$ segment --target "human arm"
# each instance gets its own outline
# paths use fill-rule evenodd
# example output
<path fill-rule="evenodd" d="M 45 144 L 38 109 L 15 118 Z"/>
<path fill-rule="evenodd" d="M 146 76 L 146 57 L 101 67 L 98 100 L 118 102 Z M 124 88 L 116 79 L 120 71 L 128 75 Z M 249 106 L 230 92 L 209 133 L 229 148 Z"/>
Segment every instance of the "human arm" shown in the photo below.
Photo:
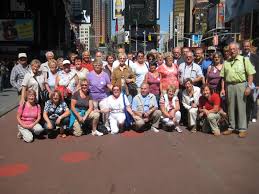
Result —
<path fill-rule="evenodd" d="M 56 121 L 56 124 L 59 125 L 61 123 L 62 119 L 63 119 L 69 116 L 70 115 L 70 111 L 69 111 L 68 107 L 66 108 L 64 113 L 60 115 Z"/>
<path fill-rule="evenodd" d="M 26 93 L 27 87 L 26 86 L 22 86 L 21 94 L 21 98 L 19 103 L 20 105 L 24 103 L 25 103 Z"/>
<path fill-rule="evenodd" d="M 86 110 L 85 114 L 83 118 L 83 120 L 84 122 L 93 110 L 94 112 L 94 107 L 93 100 L 89 100 L 89 107 L 87 111 Z"/>
<path fill-rule="evenodd" d="M 11 85 L 19 91 L 21 89 L 18 87 L 17 80 L 17 75 L 16 68 L 14 67 L 11 72 L 10 79 L 10 81 Z"/>
<path fill-rule="evenodd" d="M 52 129 L 53 127 L 51 122 L 48 116 L 48 112 L 44 110 L 43 115 L 43 117 L 46 123 L 47 123 L 47 127 L 48 129 Z"/>
<path fill-rule="evenodd" d="M 83 116 L 82 118 L 80 114 L 79 113 L 78 111 L 77 113 L 76 106 L 75 108 L 77 101 L 76 99 L 71 99 L 71 109 L 72 111 L 75 115 L 79 122 L 83 122 Z"/>

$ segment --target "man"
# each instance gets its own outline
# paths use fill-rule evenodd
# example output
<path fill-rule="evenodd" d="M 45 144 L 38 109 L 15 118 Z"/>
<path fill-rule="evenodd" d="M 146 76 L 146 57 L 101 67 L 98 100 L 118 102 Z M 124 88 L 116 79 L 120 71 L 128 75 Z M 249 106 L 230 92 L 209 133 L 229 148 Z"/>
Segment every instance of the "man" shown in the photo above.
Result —
<path fill-rule="evenodd" d="M 207 75 L 207 70 L 210 65 L 211 65 L 212 61 L 210 59 L 208 60 L 205 59 L 204 52 L 202 48 L 197 48 L 195 51 L 195 57 L 194 62 L 200 66 L 202 70 L 204 77 Z"/>
<path fill-rule="evenodd" d="M 107 64 L 107 62 L 103 60 L 103 53 L 100 51 L 96 51 L 95 55 L 95 59 L 100 59 L 102 61 L 103 65 L 104 68 Z"/>
<path fill-rule="evenodd" d="M 194 62 L 193 52 L 189 51 L 185 54 L 185 62 L 180 64 L 179 67 L 178 72 L 179 70 L 179 77 L 180 87 L 181 85 L 183 89 L 184 87 L 184 83 L 187 78 L 190 78 L 192 81 L 193 85 L 198 86 L 199 86 L 202 84 L 204 77 L 200 66 Z"/>
<path fill-rule="evenodd" d="M 175 47 L 172 51 L 173 56 L 174 60 L 174 64 L 180 65 L 180 64 L 184 62 L 184 60 L 181 56 L 181 48 L 179 47 Z"/>
<path fill-rule="evenodd" d="M 114 70 L 111 77 L 111 82 L 113 86 L 116 85 L 122 86 L 121 87 L 121 91 L 126 94 L 127 94 L 128 97 L 130 102 L 132 101 L 132 96 L 134 95 L 129 92 L 131 92 L 128 88 L 128 84 L 132 82 L 135 82 L 136 78 L 135 74 L 133 72 L 130 67 L 129 67 L 125 64 L 126 58 L 126 54 L 124 53 L 119 53 L 118 58 L 120 63 L 118 67 L 114 69 Z"/>
<path fill-rule="evenodd" d="M 223 79 L 221 85 L 222 89 L 220 93 L 221 96 L 225 96 L 225 85 L 226 83 L 227 91 L 228 109 L 229 121 L 230 125 L 227 131 L 222 133 L 226 135 L 232 134 L 233 130 L 238 130 L 240 138 L 246 137 L 247 133 L 247 128 L 246 105 L 246 97 L 250 94 L 253 82 L 253 76 L 256 72 L 251 62 L 247 58 L 243 57 L 239 54 L 239 44 L 235 42 L 229 43 L 229 53 L 231 57 L 228 61 L 225 61 L 222 69 L 220 75 Z"/>
<path fill-rule="evenodd" d="M 22 85 L 23 80 L 26 73 L 29 72 L 30 68 L 28 64 L 27 63 L 27 57 L 26 53 L 19 53 L 18 56 L 18 64 L 15 66 L 13 68 L 11 72 L 10 78 L 10 82 L 13 87 L 16 88 L 19 96 L 21 95 Z"/>
<path fill-rule="evenodd" d="M 86 70 L 87 68 L 89 72 L 93 70 L 94 69 L 92 63 L 90 55 L 90 52 L 88 51 L 84 51 L 82 54 L 82 67 L 86 68 Z"/>
<path fill-rule="evenodd" d="M 252 88 L 251 93 L 248 97 L 247 100 L 247 113 L 248 123 L 251 119 L 252 122 L 256 122 L 257 116 L 257 99 L 259 91 L 258 89 L 259 87 L 259 76 L 254 75 L 254 80 L 253 78 L 254 83 L 254 87 Z M 254 67 L 257 73 L 259 70 L 259 56 L 256 54 L 252 52 L 252 45 L 250 41 L 249 40 L 245 40 L 243 41 L 242 50 L 242 54 L 243 56 L 248 58 Z"/>
<path fill-rule="evenodd" d="M 47 51 L 45 54 L 45 56 L 47 61 L 46 62 L 41 64 L 40 70 L 43 72 L 48 72 L 50 70 L 49 67 L 48 62 L 53 59 L 54 59 L 54 53 L 51 51 Z"/>
<path fill-rule="evenodd" d="M 141 90 L 140 94 L 136 95 L 133 99 L 132 105 L 132 109 L 134 113 L 134 117 L 136 124 L 136 129 L 139 130 L 143 130 L 143 128 L 146 124 L 150 123 L 151 125 L 151 130 L 157 133 L 160 130 L 158 130 L 160 119 L 162 114 L 160 110 L 158 110 L 158 106 L 156 98 L 154 94 L 149 93 L 149 86 L 146 82 L 141 85 Z"/>

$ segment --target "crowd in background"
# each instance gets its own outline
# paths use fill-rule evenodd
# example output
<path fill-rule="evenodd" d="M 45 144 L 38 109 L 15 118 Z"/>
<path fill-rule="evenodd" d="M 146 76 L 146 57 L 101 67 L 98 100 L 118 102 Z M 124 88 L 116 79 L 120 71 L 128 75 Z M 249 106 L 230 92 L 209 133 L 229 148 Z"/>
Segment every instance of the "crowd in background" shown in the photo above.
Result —
<path fill-rule="evenodd" d="M 175 130 L 180 133 L 184 130 L 183 125 L 189 130 L 194 133 L 198 130 L 218 136 L 222 134 L 228 135 L 237 129 L 239 137 L 246 137 L 249 121 L 256 122 L 257 117 L 258 79 L 255 74 L 258 69 L 258 55 L 254 52 L 251 42 L 247 40 L 242 43 L 242 48 L 237 42 L 233 42 L 223 49 L 223 54 L 214 47 L 208 47 L 205 54 L 202 48 L 193 49 L 186 47 L 176 47 L 169 53 L 162 53 L 152 50 L 147 54 L 141 51 L 134 53 L 125 53 L 124 48 L 119 48 L 116 54 L 112 53 L 105 56 L 98 50 L 92 60 L 89 51 L 85 51 L 80 55 L 72 52 L 67 59 L 61 58 L 56 59 L 52 51 L 46 52 L 46 62 L 42 63 L 37 59 L 33 59 L 29 65 L 26 53 L 18 53 L 18 63 L 12 70 L 10 77 L 10 84 L 16 88 L 20 99 L 20 104 L 17 112 L 18 128 L 18 137 L 27 142 L 32 142 L 35 136 L 47 135 L 51 138 L 59 135 L 63 137 L 70 135 L 79 136 L 89 133 L 95 136 L 101 136 L 107 133 L 116 134 L 125 130 L 133 129 L 140 132 L 150 129 L 157 133 L 162 129 L 171 131 Z"/>

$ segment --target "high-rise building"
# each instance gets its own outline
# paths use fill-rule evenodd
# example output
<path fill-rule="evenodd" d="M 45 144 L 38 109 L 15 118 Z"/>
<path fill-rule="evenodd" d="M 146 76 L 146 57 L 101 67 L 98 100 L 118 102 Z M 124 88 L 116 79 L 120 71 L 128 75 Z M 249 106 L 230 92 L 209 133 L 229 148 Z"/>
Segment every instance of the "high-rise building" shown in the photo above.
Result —
<path fill-rule="evenodd" d="M 101 44 L 107 43 L 107 37 L 109 37 L 111 33 L 111 19 L 110 21 L 111 15 L 111 2 L 108 0 L 93 0 L 93 18 L 92 22 L 93 26 L 95 43 L 97 47 Z"/>
<path fill-rule="evenodd" d="M 175 34 L 174 46 L 183 46 L 184 29 L 184 25 L 185 9 L 185 0 L 175 0 L 174 3 L 174 7 L 173 5 L 174 11 L 174 25 L 176 30 L 177 30 Z"/>
<path fill-rule="evenodd" d="M 73 16 L 77 16 L 81 14 L 82 9 L 80 8 L 82 8 L 81 1 L 81 0 L 71 0 L 71 4 L 72 12 Z"/>
<path fill-rule="evenodd" d="M 174 35 L 174 24 L 173 20 L 174 18 L 173 11 L 171 11 L 169 15 L 169 39 L 172 39 Z"/>

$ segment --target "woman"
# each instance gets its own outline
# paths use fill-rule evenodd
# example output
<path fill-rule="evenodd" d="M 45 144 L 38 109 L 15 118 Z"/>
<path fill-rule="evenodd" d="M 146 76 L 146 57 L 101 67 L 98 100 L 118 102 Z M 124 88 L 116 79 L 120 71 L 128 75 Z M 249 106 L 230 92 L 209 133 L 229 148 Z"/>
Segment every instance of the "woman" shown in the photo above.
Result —
<path fill-rule="evenodd" d="M 70 61 L 68 60 L 64 60 L 63 63 L 63 70 L 59 72 L 57 77 L 56 78 L 55 89 L 61 92 L 63 98 L 67 104 L 68 105 L 70 105 L 71 97 L 73 93 L 77 90 L 78 84 L 78 77 L 75 71 L 70 69 Z"/>
<path fill-rule="evenodd" d="M 187 112 L 188 118 L 188 126 L 191 131 L 191 132 L 195 133 L 197 131 L 196 127 L 196 123 L 198 108 L 200 93 L 200 88 L 196 86 L 194 86 L 192 80 L 189 78 L 187 78 L 184 83 L 185 89 L 182 94 L 182 102 L 183 106 Z"/>
<path fill-rule="evenodd" d="M 165 124 L 166 126 L 170 127 L 174 125 L 177 132 L 181 133 L 183 131 L 178 127 L 181 118 L 180 105 L 178 97 L 175 95 L 176 89 L 177 88 L 173 86 L 169 86 L 165 94 L 162 95 L 160 101 L 160 108 L 163 116 L 163 120 L 162 120 Z"/>
<path fill-rule="evenodd" d="M 203 125 L 202 126 L 201 125 L 203 133 L 208 131 L 208 128 L 215 136 L 219 136 L 220 135 L 220 131 L 219 127 L 218 122 L 220 118 L 220 101 L 221 101 L 220 97 L 218 93 L 213 93 L 213 88 L 210 86 L 206 84 L 204 86 L 203 84 L 201 91 L 202 91 L 202 95 L 199 99 L 199 117 L 203 119 L 204 121 Z"/>
<path fill-rule="evenodd" d="M 64 59 L 61 57 L 57 59 L 58 71 L 62 71 L 63 69 L 63 63 Z"/>
<path fill-rule="evenodd" d="M 155 95 L 158 102 L 159 102 L 160 92 L 160 75 L 157 70 L 157 63 L 155 61 L 151 61 L 153 62 L 150 62 L 149 67 L 149 71 L 145 76 L 145 83 L 148 83 L 149 85 L 149 89 L 150 93 L 154 94 Z"/>
<path fill-rule="evenodd" d="M 45 90 L 47 82 L 47 79 L 45 73 L 44 75 L 42 71 L 39 71 L 41 64 L 39 60 L 35 59 L 33 59 L 31 63 L 31 71 L 25 74 L 25 76 L 22 83 L 22 90 L 20 104 L 23 104 L 25 101 L 25 97 L 26 91 L 29 89 L 33 89 L 35 92 L 36 90 L 36 98 L 38 102 L 41 106 L 44 106 L 45 100 L 42 95 Z"/>
<path fill-rule="evenodd" d="M 158 67 L 164 64 L 164 57 L 162 53 L 158 53 L 156 58 L 157 62 L 157 65 Z"/>
<path fill-rule="evenodd" d="M 175 86 L 177 89 L 179 88 L 178 73 L 178 67 L 177 65 L 173 63 L 173 59 L 174 60 L 172 55 L 168 55 L 165 59 L 165 64 L 160 65 L 158 68 L 158 72 L 159 72 L 161 77 L 160 84 L 160 91 L 165 93 L 169 85 Z M 177 91 L 176 93 L 178 93 L 178 90 Z"/>
<path fill-rule="evenodd" d="M 87 75 L 89 72 L 86 68 L 82 67 L 82 59 L 78 56 L 76 56 L 74 60 L 75 64 L 75 69 L 77 76 L 79 80 L 86 79 Z"/>
<path fill-rule="evenodd" d="M 85 78 L 84 80 L 80 80 L 80 89 L 73 94 L 71 102 L 71 112 L 69 128 L 73 128 L 73 134 L 76 136 L 81 136 L 83 133 L 83 129 L 82 129 L 87 122 L 91 122 L 92 126 L 92 135 L 95 136 L 101 136 L 104 134 L 98 131 L 97 130 L 97 126 L 99 121 L 100 113 L 96 111 L 94 111 L 94 107 L 92 98 L 89 96 L 88 91 L 88 86 L 89 86 L 88 82 Z"/>
<path fill-rule="evenodd" d="M 134 91 L 129 90 L 129 89 L 128 85 L 135 82 L 135 75 L 130 67 L 125 64 L 126 58 L 126 54 L 124 53 L 119 53 L 118 57 L 119 61 L 119 66 L 113 70 L 111 81 L 112 85 L 116 85 L 120 86 L 123 93 L 127 95 L 130 101 L 131 101 L 133 96 L 134 96 Z M 135 94 L 136 96 L 136 92 L 135 90 Z"/>
<path fill-rule="evenodd" d="M 50 98 L 45 104 L 43 115 L 43 117 L 46 123 L 45 124 L 45 128 L 48 129 L 48 135 L 49 137 L 53 137 L 55 134 L 56 127 L 59 127 L 60 129 L 60 136 L 64 138 L 66 137 L 66 134 L 64 132 L 68 127 L 69 121 L 69 117 L 70 113 L 67 105 L 63 100 L 62 102 L 62 97 L 61 93 L 57 90 L 56 90 L 51 93 Z"/>
<path fill-rule="evenodd" d="M 222 67 L 223 69 L 222 58 L 222 54 L 219 52 L 215 52 L 212 57 L 212 64 L 208 67 L 206 80 L 206 84 L 207 84 L 212 87 L 213 91 L 219 93 L 221 89 L 221 78 L 220 74 Z"/>
<path fill-rule="evenodd" d="M 57 61 L 53 59 L 49 61 L 48 60 L 49 71 L 47 73 L 47 81 L 46 88 L 50 96 L 52 94 L 55 89 L 55 85 L 56 79 L 58 73 L 57 72 L 58 69 L 57 65 Z"/>
<path fill-rule="evenodd" d="M 26 101 L 19 105 L 19 107 L 17 113 L 18 129 L 19 131 L 17 136 L 18 138 L 22 138 L 25 142 L 29 143 L 33 141 L 33 135 L 40 135 L 43 131 L 44 130 L 40 124 L 39 123 L 39 122 L 41 118 L 41 110 L 40 105 L 36 103 L 36 92 L 32 89 L 28 89 L 26 93 Z"/>
<path fill-rule="evenodd" d="M 140 89 L 141 85 L 144 81 L 146 73 L 148 73 L 148 65 L 145 63 L 144 54 L 142 51 L 138 51 L 137 54 L 137 61 L 134 63 L 133 68 L 133 72 L 135 73 L 136 77 L 136 83 L 138 90 L 139 93 L 140 91 Z"/>
<path fill-rule="evenodd" d="M 94 104 L 94 109 L 97 111 L 99 111 L 106 108 L 107 106 L 106 100 L 108 91 L 110 91 L 112 90 L 112 86 L 108 74 L 103 71 L 102 60 L 100 59 L 96 59 L 93 64 L 94 68 L 94 70 L 89 73 L 87 77 L 89 82 L 89 92 Z M 103 123 L 104 121 L 105 126 L 109 131 L 108 119 L 108 115 L 104 113 L 102 119 Z"/>
<path fill-rule="evenodd" d="M 126 105 L 126 109 L 131 116 L 133 117 L 133 113 L 131 109 L 130 104 L 125 94 L 123 94 L 122 95 L 120 86 L 115 85 L 112 89 L 112 95 L 111 95 L 107 98 L 108 108 L 106 111 L 108 110 L 109 114 L 109 123 L 110 121 L 111 134 L 116 134 L 120 131 L 118 130 L 121 129 L 124 127 L 124 123 L 126 118 L 124 110 Z"/>
<path fill-rule="evenodd" d="M 112 70 L 113 62 L 115 61 L 115 57 L 114 54 L 109 54 L 108 56 L 107 54 L 106 61 L 107 61 L 107 65 L 105 65 L 104 69 L 104 73 L 105 71 L 108 75 L 110 79 L 111 78 Z"/>

